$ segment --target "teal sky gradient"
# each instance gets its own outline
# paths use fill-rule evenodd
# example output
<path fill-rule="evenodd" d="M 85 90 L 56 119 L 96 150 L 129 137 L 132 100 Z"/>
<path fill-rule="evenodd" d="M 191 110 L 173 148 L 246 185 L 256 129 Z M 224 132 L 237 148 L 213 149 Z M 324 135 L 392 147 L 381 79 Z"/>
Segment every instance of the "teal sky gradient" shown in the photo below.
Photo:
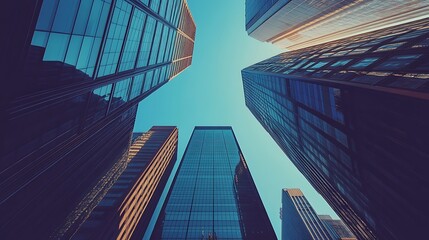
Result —
<path fill-rule="evenodd" d="M 279 216 L 279 210 L 281 206 L 281 188 L 301 188 L 307 198 L 318 214 L 329 214 L 333 217 L 338 217 L 325 201 L 312 187 L 286 156 L 245 106 L 241 74 L 241 69 L 284 51 L 270 44 L 260 42 L 248 36 L 245 30 L 244 10 L 245 6 L 245 0 L 187 0 L 197 27 L 194 55 L 192 65 L 177 77 L 165 85 L 140 103 L 137 120 L 134 131 L 143 132 L 155 125 L 173 125 L 179 127 L 179 147 L 178 164 L 195 125 L 225 125 L 232 126 L 267 211 L 277 235 L 280 240 L 281 228 L 281 222 Z"/>

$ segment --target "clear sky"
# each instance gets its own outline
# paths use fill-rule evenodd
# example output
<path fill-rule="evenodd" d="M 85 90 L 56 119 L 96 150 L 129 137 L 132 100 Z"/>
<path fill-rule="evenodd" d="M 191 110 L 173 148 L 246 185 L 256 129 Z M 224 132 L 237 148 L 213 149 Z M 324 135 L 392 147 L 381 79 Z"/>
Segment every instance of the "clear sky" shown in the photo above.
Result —
<path fill-rule="evenodd" d="M 304 193 L 318 214 L 329 214 L 333 217 L 338 217 L 325 201 L 311 186 L 286 156 L 245 106 L 241 74 L 241 69 L 282 52 L 282 50 L 270 44 L 260 42 L 248 36 L 245 30 L 245 22 L 244 18 L 245 0 L 187 0 L 197 26 L 196 38 L 192 65 L 177 77 L 159 89 L 140 103 L 135 127 L 135 131 L 143 132 L 155 125 L 173 125 L 179 127 L 179 162 L 195 125 L 225 125 L 232 126 L 274 228 L 279 238 L 281 233 L 281 222 L 279 216 L 279 210 L 281 206 L 281 188 L 300 188 Z"/>

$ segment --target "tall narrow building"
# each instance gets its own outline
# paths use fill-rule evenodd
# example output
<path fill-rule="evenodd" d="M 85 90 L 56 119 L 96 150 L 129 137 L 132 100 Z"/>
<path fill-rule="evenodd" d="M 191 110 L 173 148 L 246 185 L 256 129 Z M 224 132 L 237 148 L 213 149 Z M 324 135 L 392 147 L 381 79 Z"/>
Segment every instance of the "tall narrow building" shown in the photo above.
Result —
<path fill-rule="evenodd" d="M 185 0 L 154 0 L 148 1 L 126 0 L 45 0 L 40 1 L 15 1 L 2 7 L 3 16 L 10 16 L 1 24 L 10 24 L 3 31 L 1 40 L 2 80 L 5 91 L 0 97 L 1 120 L 0 125 L 0 213 L 0 236 L 7 239 L 47 238 L 77 206 L 118 161 L 126 159 L 137 109 L 137 104 L 177 75 L 191 64 L 195 33 L 195 25 Z"/>
<path fill-rule="evenodd" d="M 300 189 L 282 189 L 282 206 L 281 210 L 282 230 L 282 240 L 334 240 L 335 238 L 320 219 Z"/>
<path fill-rule="evenodd" d="M 243 156 L 231 127 L 195 127 L 185 152 L 154 230 L 153 239 L 265 239 L 277 239 Z"/>
<path fill-rule="evenodd" d="M 246 105 L 300 171 L 349 227 L 358 239 L 416 239 L 426 236 L 427 217 L 429 208 L 421 208 L 429 203 L 429 175 L 425 172 L 429 165 L 429 150 L 427 146 L 429 129 L 429 19 L 425 19 L 311 47 L 284 53 L 244 69 L 242 73 Z"/>
<path fill-rule="evenodd" d="M 306 0 L 246 0 L 246 30 L 249 36 L 264 42 L 270 42 L 290 50 L 294 50 L 348 37 L 358 34 L 378 29 L 387 26 L 396 24 L 418 18 L 426 17 L 429 10 L 429 2 L 425 1 L 413 1 L 407 0 L 403 1 L 389 0 L 378 1 L 370 0 L 326 0 L 322 1 Z"/>
<path fill-rule="evenodd" d="M 135 139 L 130 149 L 129 161 L 125 169 L 104 197 L 92 211 L 89 216 L 79 228 L 76 233 L 70 232 L 68 237 L 72 235 L 74 239 L 142 239 L 144 235 L 170 175 L 177 158 L 177 151 L 178 131 L 176 127 L 153 127 L 147 132 L 142 134 Z M 61 238 L 66 237 L 64 234 Z"/>

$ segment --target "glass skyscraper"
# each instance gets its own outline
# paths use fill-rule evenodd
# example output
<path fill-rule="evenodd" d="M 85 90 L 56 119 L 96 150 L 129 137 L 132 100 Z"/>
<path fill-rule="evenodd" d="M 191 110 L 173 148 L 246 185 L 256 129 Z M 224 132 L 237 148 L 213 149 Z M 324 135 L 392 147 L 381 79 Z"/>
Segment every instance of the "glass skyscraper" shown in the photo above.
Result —
<path fill-rule="evenodd" d="M 195 127 L 168 195 L 155 228 L 151 239 L 277 239 L 275 234 L 251 176 L 251 175 L 231 127 Z"/>
<path fill-rule="evenodd" d="M 82 199 L 117 162 L 126 158 L 138 105 L 140 101 L 172 79 L 191 64 L 195 34 L 195 25 L 185 0 L 44 0 L 40 1 L 15 1 L 1 7 L 10 22 L 2 34 L 1 44 L 3 69 L 2 80 L 6 89 L 1 97 L 0 191 L 0 236 L 7 238 L 45 238 L 50 235 Z"/>
<path fill-rule="evenodd" d="M 427 146 L 429 129 L 429 30 L 429 18 L 331 42 L 281 54 L 244 69 L 242 73 L 246 105 L 256 118 L 313 186 L 326 200 L 359 239 L 401 239 L 418 238 L 426 235 L 427 217 L 429 209 L 425 207 L 429 201 L 429 179 L 426 170 L 429 166 L 429 150 Z"/>
<path fill-rule="evenodd" d="M 294 50 L 347 37 L 366 32 L 405 21 L 409 21 L 413 19 L 426 17 L 429 10 L 429 2 L 425 1 L 412 1 L 408 0 L 404 1 L 390 0 L 377 1 L 365 0 L 326 0 L 322 1 L 304 0 L 246 0 L 246 31 L 252 37 L 261 41 L 270 42 L 290 50 Z"/>
<path fill-rule="evenodd" d="M 129 151 L 129 158 L 127 162 L 126 167 L 121 174 L 115 181 L 104 197 L 93 210 L 89 208 L 90 215 L 75 233 L 70 228 L 69 235 L 57 236 L 61 238 L 73 236 L 76 239 L 142 239 L 146 231 L 148 226 L 177 158 L 177 151 L 178 131 L 176 127 L 152 127 L 148 132 L 141 134 L 134 141 Z"/>

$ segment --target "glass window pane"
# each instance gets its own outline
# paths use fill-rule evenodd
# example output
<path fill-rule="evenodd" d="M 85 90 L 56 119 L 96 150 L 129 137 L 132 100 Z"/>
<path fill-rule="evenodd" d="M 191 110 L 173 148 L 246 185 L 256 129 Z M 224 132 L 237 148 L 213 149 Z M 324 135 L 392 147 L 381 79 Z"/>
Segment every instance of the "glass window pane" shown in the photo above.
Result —
<path fill-rule="evenodd" d="M 153 75 L 153 71 L 151 71 L 147 73 L 145 79 L 143 91 L 146 92 L 151 88 Z"/>
<path fill-rule="evenodd" d="M 43 60 L 46 61 L 59 61 L 63 62 L 69 41 L 70 36 L 66 34 L 52 33 L 51 33 L 48 41 Z"/>
<path fill-rule="evenodd" d="M 77 61 L 82 43 L 83 37 L 81 36 L 72 35 L 69 46 L 67 51 L 67 55 L 65 61 L 66 63 L 71 65 L 76 66 Z"/>
<path fill-rule="evenodd" d="M 112 88 L 112 84 L 109 84 L 109 85 L 98 88 L 94 90 L 93 91 L 90 98 L 88 109 L 85 124 L 87 126 L 93 123 L 102 118 L 106 115 L 107 107 L 111 96 Z"/>
<path fill-rule="evenodd" d="M 86 27 L 91 10 L 93 2 L 93 0 L 85 0 L 81 1 L 76 19 L 75 25 L 73 31 L 73 33 L 83 35 L 85 32 Z"/>
<path fill-rule="evenodd" d="M 59 0 L 44 0 L 42 5 L 36 27 L 37 30 L 41 30 L 50 31 L 51 29 L 54 18 L 58 4 Z"/>
<path fill-rule="evenodd" d="M 86 28 L 85 35 L 93 36 L 96 34 L 98 23 L 99 25 L 100 17 L 102 12 L 103 6 L 103 2 L 100 0 L 95 0 L 92 6 L 90 15 L 89 19 L 86 24 L 87 25 Z M 104 20 L 107 21 L 107 19 Z"/>
<path fill-rule="evenodd" d="M 116 3 L 115 8 L 110 26 L 104 50 L 100 67 L 100 71 L 98 73 L 98 77 L 99 77 L 115 73 L 123 43 L 129 20 L 131 11 L 131 5 L 123 0 L 118 0 Z"/>
<path fill-rule="evenodd" d="M 93 37 L 84 37 L 83 43 L 81 49 L 79 56 L 79 58 L 76 66 L 77 66 L 78 69 L 82 69 L 86 68 L 89 60 L 90 54 L 92 47 L 94 39 Z"/>
<path fill-rule="evenodd" d="M 408 65 L 413 62 L 421 56 L 421 54 L 416 54 L 414 55 L 405 55 L 392 57 L 387 60 L 375 68 L 377 69 L 390 70 L 394 70 L 402 68 Z"/>
<path fill-rule="evenodd" d="M 46 47 L 47 41 L 48 41 L 49 33 L 47 32 L 35 31 L 32 40 L 31 45 L 36 46 L 42 47 Z"/>
<path fill-rule="evenodd" d="M 142 33 L 146 14 L 136 8 L 133 14 L 132 21 L 128 34 L 122 58 L 121 60 L 120 71 L 128 70 L 134 68 L 137 55 L 138 48 L 140 43 Z"/>
<path fill-rule="evenodd" d="M 153 36 L 155 31 L 156 20 L 152 17 L 148 16 L 146 22 L 146 24 L 140 49 L 137 65 L 137 67 L 142 67 L 147 66 L 149 56 L 153 40 Z"/>
<path fill-rule="evenodd" d="M 72 28 L 74 23 L 77 10 L 79 5 L 79 1 L 73 0 L 60 0 L 53 25 L 52 30 L 53 31 L 67 33 L 71 33 Z"/>
<path fill-rule="evenodd" d="M 163 24 L 159 22 L 158 21 L 157 26 L 155 36 L 150 54 L 149 66 L 155 64 L 156 62 L 159 50 L 161 38 L 163 26 Z"/>
<path fill-rule="evenodd" d="M 359 69 L 364 68 L 370 65 L 379 59 L 377 57 L 373 57 L 371 58 L 366 58 L 351 66 L 350 68 Z"/>
<path fill-rule="evenodd" d="M 110 112 L 116 109 L 121 106 L 128 101 L 129 97 L 129 90 L 131 78 L 128 78 L 126 79 L 116 83 L 114 88 L 112 102 L 110 108 Z"/>

